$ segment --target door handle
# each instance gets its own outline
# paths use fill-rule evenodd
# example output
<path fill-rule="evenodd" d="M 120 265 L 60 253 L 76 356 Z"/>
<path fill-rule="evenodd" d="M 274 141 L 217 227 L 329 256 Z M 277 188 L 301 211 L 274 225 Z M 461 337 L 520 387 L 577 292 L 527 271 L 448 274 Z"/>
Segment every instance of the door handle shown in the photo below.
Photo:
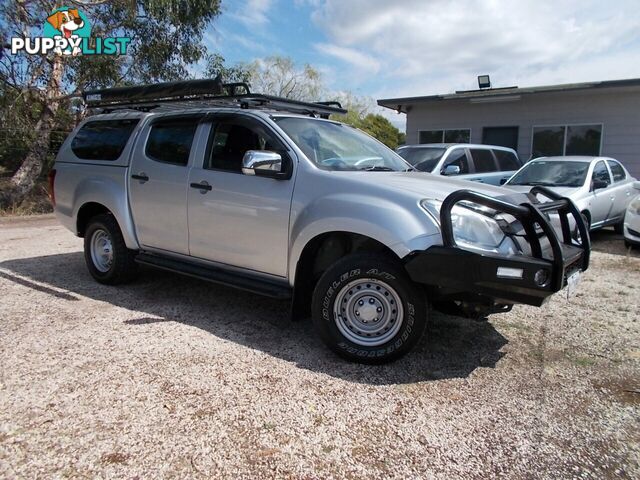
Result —
<path fill-rule="evenodd" d="M 138 173 L 140 174 L 132 174 L 131 177 L 133 179 L 138 180 L 142 183 L 143 183 L 149 180 L 149 177 L 143 172 Z"/>
<path fill-rule="evenodd" d="M 196 189 L 201 190 L 201 193 L 206 193 L 206 191 L 210 191 L 212 190 L 212 186 L 207 183 L 208 182 L 204 181 L 200 183 L 190 183 L 190 187 Z"/>

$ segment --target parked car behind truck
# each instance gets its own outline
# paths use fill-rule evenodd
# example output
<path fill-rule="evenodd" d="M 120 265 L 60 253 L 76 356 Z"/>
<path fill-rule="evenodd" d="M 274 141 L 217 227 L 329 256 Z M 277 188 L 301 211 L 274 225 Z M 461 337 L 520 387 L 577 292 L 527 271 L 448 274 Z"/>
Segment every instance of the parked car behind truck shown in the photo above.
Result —
<path fill-rule="evenodd" d="M 222 86 L 212 80 L 196 81 L 86 92 L 87 105 L 102 112 L 83 120 L 60 149 L 51 178 L 57 216 L 66 227 L 84 239 L 85 259 L 90 273 L 99 283 L 120 284 L 133 278 L 140 263 L 275 297 L 291 299 L 296 317 L 311 312 L 317 332 L 330 348 L 349 360 L 373 363 L 388 362 L 408 352 L 423 335 L 429 316 L 429 304 L 472 317 L 509 310 L 515 302 L 539 306 L 589 266 L 589 238 L 574 204 L 540 187 L 526 194 L 508 194 L 504 189 L 446 178 L 418 174 L 396 153 L 357 129 L 322 117 L 345 111 L 335 105 L 295 102 L 253 93 L 240 84 L 226 86 L 227 95 L 212 94 Z M 547 219 L 550 211 L 574 220 L 583 233 L 579 242 L 568 235 L 558 236 Z"/>
<path fill-rule="evenodd" d="M 505 186 L 516 191 L 525 192 L 534 186 L 545 186 L 558 194 L 572 199 L 581 212 L 588 227 L 592 230 L 613 225 L 617 233 L 622 233 L 625 211 L 634 194 L 633 184 L 635 180 L 616 159 L 604 157 L 570 156 L 562 157 L 543 157 L 530 161 L 517 172 L 506 182 Z"/>
<path fill-rule="evenodd" d="M 640 247 L 640 182 L 636 181 L 633 185 L 636 191 L 634 197 L 627 207 L 624 219 L 624 229 L 623 233 L 627 247 Z"/>
<path fill-rule="evenodd" d="M 408 145 L 397 148 L 397 152 L 417 170 L 437 175 L 452 176 L 467 180 L 496 185 L 502 185 L 522 164 L 516 152 L 512 149 L 498 146 L 475 144 L 421 144 L 419 145 Z"/>

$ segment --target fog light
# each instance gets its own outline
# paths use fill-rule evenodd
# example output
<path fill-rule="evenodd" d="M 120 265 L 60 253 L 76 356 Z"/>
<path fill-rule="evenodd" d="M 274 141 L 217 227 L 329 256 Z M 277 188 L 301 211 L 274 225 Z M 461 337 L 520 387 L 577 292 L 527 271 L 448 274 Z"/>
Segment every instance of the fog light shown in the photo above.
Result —
<path fill-rule="evenodd" d="M 500 278 L 513 278 L 522 279 L 523 275 L 523 269 L 504 267 L 498 267 L 497 270 L 496 276 Z"/>
<path fill-rule="evenodd" d="M 534 281 L 538 286 L 543 287 L 548 283 L 549 279 L 549 273 L 547 270 L 541 269 L 535 273 L 534 277 Z"/>

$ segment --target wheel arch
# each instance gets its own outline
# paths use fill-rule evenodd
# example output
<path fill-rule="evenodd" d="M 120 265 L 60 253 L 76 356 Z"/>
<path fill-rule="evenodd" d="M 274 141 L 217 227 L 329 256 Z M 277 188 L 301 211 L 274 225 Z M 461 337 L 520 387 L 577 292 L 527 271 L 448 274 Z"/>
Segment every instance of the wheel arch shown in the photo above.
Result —
<path fill-rule="evenodd" d="M 76 215 L 76 232 L 79 237 L 84 237 L 88 225 L 91 218 L 101 214 L 114 214 L 107 207 L 98 202 L 87 202 L 80 207 Z"/>
<path fill-rule="evenodd" d="M 291 273 L 294 287 L 293 310 L 294 317 L 304 316 L 309 313 L 312 293 L 322 273 L 340 258 L 355 252 L 366 252 L 377 253 L 396 260 L 400 260 L 399 256 L 389 247 L 379 240 L 363 234 L 344 230 L 335 230 L 321 233 L 307 241 L 297 257 Z"/>
<path fill-rule="evenodd" d="M 116 219 L 128 249 L 137 250 L 139 246 L 130 212 L 126 188 L 120 183 L 119 178 L 112 178 L 107 175 L 91 175 L 74 188 L 72 204 L 74 208 L 72 216 L 75 220 L 76 235 L 83 236 L 88 220 L 95 214 L 110 213 Z"/>
<path fill-rule="evenodd" d="M 592 221 L 592 217 L 590 211 L 586 208 L 584 209 L 582 209 L 580 213 L 586 217 L 588 222 L 587 228 L 590 230 Z"/>

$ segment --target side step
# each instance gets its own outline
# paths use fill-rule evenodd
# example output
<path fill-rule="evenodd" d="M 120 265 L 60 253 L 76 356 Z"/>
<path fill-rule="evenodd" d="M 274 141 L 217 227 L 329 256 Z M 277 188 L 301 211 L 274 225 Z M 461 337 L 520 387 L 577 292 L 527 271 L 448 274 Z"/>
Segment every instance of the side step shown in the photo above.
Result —
<path fill-rule="evenodd" d="M 211 282 L 225 285 L 262 295 L 278 299 L 290 299 L 292 296 L 292 288 L 284 283 L 280 284 L 255 276 L 237 273 L 214 267 L 208 267 L 190 263 L 166 257 L 145 253 L 141 253 L 136 256 L 135 261 L 141 264 L 186 275 Z"/>

